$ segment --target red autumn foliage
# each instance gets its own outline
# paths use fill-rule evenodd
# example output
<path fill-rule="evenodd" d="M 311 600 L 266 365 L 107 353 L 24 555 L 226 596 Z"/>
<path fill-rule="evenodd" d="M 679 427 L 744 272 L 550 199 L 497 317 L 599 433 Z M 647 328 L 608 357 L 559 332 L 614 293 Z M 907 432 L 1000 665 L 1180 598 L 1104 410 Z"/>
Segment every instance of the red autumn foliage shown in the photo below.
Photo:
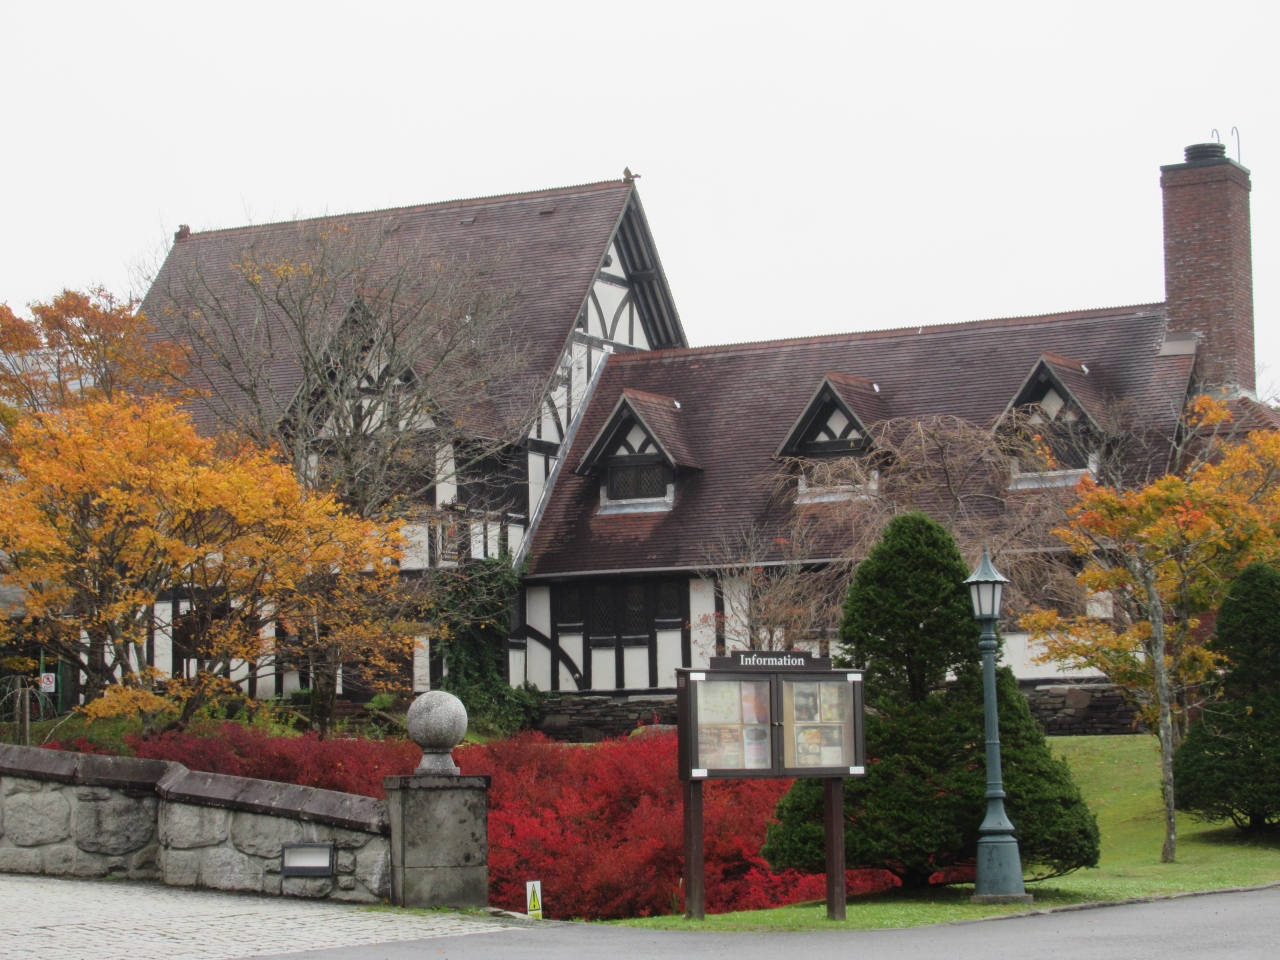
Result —
<path fill-rule="evenodd" d="M 218 726 L 214 735 L 199 735 L 174 730 L 146 736 L 128 736 L 124 740 L 139 758 L 178 761 L 193 770 L 270 780 L 383 798 L 382 777 L 410 774 L 422 756 L 419 747 L 407 740 L 376 741 L 352 738 L 320 739 L 314 732 L 301 736 L 278 737 L 229 721 Z"/>
<path fill-rule="evenodd" d="M 566 745 L 529 731 L 501 741 L 460 747 L 453 753 L 464 774 L 492 776 L 489 819 L 491 904 L 523 911 L 526 880 L 541 879 L 548 917 L 606 919 L 677 912 L 682 909 L 682 805 L 674 733 L 612 740 L 589 746 Z M 179 761 L 191 769 L 287 782 L 384 798 L 382 776 L 411 774 L 421 754 L 411 742 L 271 736 L 233 722 L 202 735 L 174 732 L 126 739 L 138 757 Z M 761 909 L 824 898 L 825 875 L 772 870 L 758 854 L 776 803 L 791 783 L 784 780 L 709 781 L 704 787 L 706 905 L 709 912 Z M 850 894 L 880 891 L 897 883 L 885 870 L 852 870 L 846 875 Z"/>
<path fill-rule="evenodd" d="M 90 741 L 84 735 L 66 742 L 52 741 L 44 745 L 48 749 L 99 755 L 110 754 L 110 751 Z"/>
<path fill-rule="evenodd" d="M 490 900 L 495 906 L 523 910 L 526 880 L 541 879 L 545 911 L 552 917 L 618 918 L 675 912 L 684 908 L 680 885 L 683 858 L 681 789 L 677 774 L 675 734 L 609 740 L 586 748 L 561 744 L 532 732 L 484 745 L 470 745 L 454 752 L 463 773 L 493 776 L 490 800 Z M 758 854 L 776 803 L 791 783 L 784 780 L 711 781 L 704 786 L 706 905 L 709 912 L 760 909 L 824 898 L 826 875 L 772 870 Z M 888 872 L 860 870 L 847 873 L 851 894 L 883 889 L 894 884 Z"/>

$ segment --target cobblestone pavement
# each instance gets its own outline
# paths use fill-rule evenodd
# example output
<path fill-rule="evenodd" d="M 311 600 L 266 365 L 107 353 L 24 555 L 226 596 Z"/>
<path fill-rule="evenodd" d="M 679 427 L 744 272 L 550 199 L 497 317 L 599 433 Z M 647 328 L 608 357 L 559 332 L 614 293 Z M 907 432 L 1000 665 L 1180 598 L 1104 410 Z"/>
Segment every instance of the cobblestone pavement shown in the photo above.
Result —
<path fill-rule="evenodd" d="M 0 875 L 0 957 L 11 960 L 215 960 L 338 947 L 352 947 L 508 929 L 496 921 L 450 914 L 404 914 L 370 911 L 343 904 L 168 887 L 161 884 Z"/>

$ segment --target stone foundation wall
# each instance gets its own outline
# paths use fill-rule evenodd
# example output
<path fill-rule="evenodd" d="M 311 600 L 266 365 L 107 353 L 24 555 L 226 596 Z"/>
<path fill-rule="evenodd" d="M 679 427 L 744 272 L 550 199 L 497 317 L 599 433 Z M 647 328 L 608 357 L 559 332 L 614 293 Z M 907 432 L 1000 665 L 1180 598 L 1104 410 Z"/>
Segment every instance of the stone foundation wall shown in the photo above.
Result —
<path fill-rule="evenodd" d="M 1146 733 L 1147 729 L 1116 686 L 1106 683 L 1082 683 L 1078 684 L 1049 684 L 1023 685 L 1023 692 L 1028 699 L 1032 715 L 1040 722 L 1048 736 L 1093 735 L 1108 735 Z"/>
<path fill-rule="evenodd" d="M 544 702 L 537 729 L 554 739 L 569 742 L 597 742 L 606 738 L 630 734 L 642 724 L 646 726 L 656 723 L 667 725 L 676 723 L 676 697 L 667 696 L 627 699 L 602 696 L 569 696 L 549 699 Z"/>
<path fill-rule="evenodd" d="M 390 895 L 390 829 L 385 803 L 371 798 L 266 781 L 189 771 L 181 764 L 0 745 L 0 871 L 90 877 L 112 876 L 161 880 L 172 885 L 377 903 Z M 282 877 L 281 844 L 291 842 L 332 842 L 335 848 L 335 877 Z"/>

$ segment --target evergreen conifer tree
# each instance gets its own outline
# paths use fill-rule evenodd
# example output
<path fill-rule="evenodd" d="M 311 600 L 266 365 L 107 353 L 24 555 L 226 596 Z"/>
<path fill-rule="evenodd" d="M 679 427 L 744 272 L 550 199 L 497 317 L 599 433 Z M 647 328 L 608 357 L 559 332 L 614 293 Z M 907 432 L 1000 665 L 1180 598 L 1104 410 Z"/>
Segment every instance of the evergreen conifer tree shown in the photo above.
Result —
<path fill-rule="evenodd" d="M 1252 563 L 1237 577 L 1220 609 L 1210 649 L 1228 659 L 1222 679 L 1223 700 L 1209 702 L 1174 757 L 1177 807 L 1208 821 L 1229 820 L 1241 828 L 1253 831 L 1280 825 L 1280 572 L 1263 563 Z"/>
<path fill-rule="evenodd" d="M 952 538 L 940 525 L 921 514 L 907 514 L 890 522 L 880 543 L 859 567 L 848 593 L 841 633 L 843 657 L 866 671 L 870 709 L 867 719 L 867 775 L 845 780 L 846 852 L 848 865 L 882 867 L 896 873 L 906 886 L 925 886 L 934 873 L 952 865 L 972 863 L 985 806 L 985 765 L 981 676 L 977 643 L 979 632 L 963 582 L 969 573 Z M 997 676 L 1007 809 L 1017 829 L 1024 864 L 1035 877 L 1053 876 L 1098 863 L 1098 830 L 1064 761 L 1053 757 L 1011 671 L 1003 668 Z M 798 780 L 779 803 L 762 853 L 775 868 L 822 869 L 824 860 L 821 784 L 816 780 Z"/>

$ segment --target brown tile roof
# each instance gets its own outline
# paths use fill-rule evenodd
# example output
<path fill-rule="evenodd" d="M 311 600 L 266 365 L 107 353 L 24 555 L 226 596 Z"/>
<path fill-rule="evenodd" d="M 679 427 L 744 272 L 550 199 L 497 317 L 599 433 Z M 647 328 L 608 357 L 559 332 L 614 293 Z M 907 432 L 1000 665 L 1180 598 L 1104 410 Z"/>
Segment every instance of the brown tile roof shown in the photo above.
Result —
<path fill-rule="evenodd" d="M 774 454 L 825 375 L 835 372 L 850 391 L 859 381 L 879 384 L 878 402 L 883 419 L 946 413 L 980 424 L 994 423 L 1017 393 L 1028 372 L 1047 353 L 1088 365 L 1089 403 L 1111 396 L 1127 400 L 1133 413 L 1166 428 L 1175 424 L 1187 392 L 1193 355 L 1158 356 L 1165 330 L 1164 306 L 1158 304 L 1043 316 L 614 356 L 606 365 L 578 437 L 595 437 L 625 388 L 680 400 L 688 441 L 704 468 L 678 481 L 674 509 L 658 514 L 597 514 L 596 479 L 575 474 L 561 474 L 532 543 L 530 577 L 547 577 L 587 571 L 686 569 L 705 565 L 708 550 L 723 533 L 770 515 L 772 494 L 765 480 L 775 469 Z"/>
<path fill-rule="evenodd" d="M 883 421 L 887 416 L 886 409 L 879 384 L 868 378 L 850 376 L 827 370 L 823 377 L 857 417 L 864 426 Z"/>
<path fill-rule="evenodd" d="M 701 463 L 696 450 L 688 439 L 682 407 L 674 398 L 652 394 L 638 389 L 624 388 L 611 413 L 587 448 L 576 469 L 581 473 L 592 469 L 600 458 L 609 454 L 602 445 L 609 441 L 616 415 L 621 408 L 627 407 L 659 447 L 674 468 L 700 469 Z"/>
<path fill-rule="evenodd" d="M 181 307 L 190 303 L 181 291 L 180 273 L 197 265 L 207 289 L 223 299 L 230 312 L 252 320 L 252 309 L 237 268 L 247 250 L 275 253 L 303 243 L 304 231 L 320 223 L 342 224 L 354 231 L 382 229 L 389 238 L 378 250 L 389 264 L 409 250 L 422 249 L 445 262 L 488 256 L 494 259 L 493 289 L 517 291 L 498 337 L 519 347 L 531 376 L 545 384 L 567 341 L 608 244 L 636 191 L 632 182 L 610 181 L 550 190 L 464 200 L 194 233 L 174 244 L 142 308 L 155 317 L 164 307 L 167 291 Z M 502 431 L 528 401 L 527 393 L 478 405 L 467 414 L 477 433 Z M 298 386 L 300 368 L 283 349 L 276 354 L 270 375 L 276 396 L 286 404 Z M 228 375 L 215 374 L 215 388 L 228 389 L 232 383 Z"/>

